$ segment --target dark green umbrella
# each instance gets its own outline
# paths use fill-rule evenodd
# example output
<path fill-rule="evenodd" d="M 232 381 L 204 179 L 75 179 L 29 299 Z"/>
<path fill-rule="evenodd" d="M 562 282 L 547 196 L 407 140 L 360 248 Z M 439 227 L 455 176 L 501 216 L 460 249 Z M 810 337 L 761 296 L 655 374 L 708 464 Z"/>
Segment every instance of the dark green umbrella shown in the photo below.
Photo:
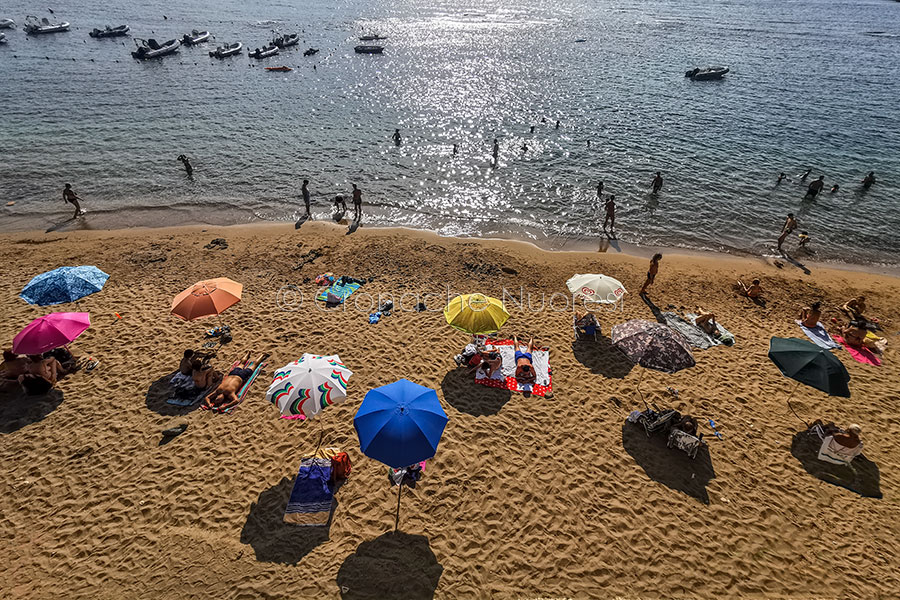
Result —
<path fill-rule="evenodd" d="M 768 356 L 778 367 L 783 375 L 822 391 L 831 396 L 850 397 L 848 384 L 850 376 L 842 362 L 830 352 L 804 339 L 771 337 Z"/>

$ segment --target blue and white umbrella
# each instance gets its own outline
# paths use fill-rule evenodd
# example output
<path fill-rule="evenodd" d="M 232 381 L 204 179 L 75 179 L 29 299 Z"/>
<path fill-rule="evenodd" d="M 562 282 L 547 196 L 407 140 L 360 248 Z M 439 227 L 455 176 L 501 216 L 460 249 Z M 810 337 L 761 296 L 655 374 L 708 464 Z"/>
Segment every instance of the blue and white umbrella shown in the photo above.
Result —
<path fill-rule="evenodd" d="M 109 275 L 94 266 L 79 266 L 75 267 L 62 267 L 37 275 L 22 290 L 20 297 L 28 303 L 43 306 L 72 302 L 99 291 L 104 287 Z"/>

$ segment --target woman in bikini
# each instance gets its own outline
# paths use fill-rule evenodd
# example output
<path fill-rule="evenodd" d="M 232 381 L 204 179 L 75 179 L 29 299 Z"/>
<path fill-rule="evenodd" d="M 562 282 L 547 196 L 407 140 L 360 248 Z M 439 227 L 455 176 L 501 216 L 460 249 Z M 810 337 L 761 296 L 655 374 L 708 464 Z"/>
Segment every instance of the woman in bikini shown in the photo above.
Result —
<path fill-rule="evenodd" d="M 801 309 L 800 316 L 800 320 L 803 326 L 812 329 L 816 328 L 822 316 L 821 307 L 821 302 L 816 301 L 809 306 Z"/>
<path fill-rule="evenodd" d="M 643 295 L 647 293 L 647 288 L 654 283 L 659 267 L 659 262 L 662 257 L 662 253 L 657 253 L 652 257 L 646 279 L 638 295 Z"/>

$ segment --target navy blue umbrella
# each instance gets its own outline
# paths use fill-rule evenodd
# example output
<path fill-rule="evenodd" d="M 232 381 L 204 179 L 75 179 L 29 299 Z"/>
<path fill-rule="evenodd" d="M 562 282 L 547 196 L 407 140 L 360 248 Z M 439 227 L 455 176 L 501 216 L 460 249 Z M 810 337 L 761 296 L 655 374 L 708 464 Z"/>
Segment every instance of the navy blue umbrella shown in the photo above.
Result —
<path fill-rule="evenodd" d="M 101 290 L 110 276 L 94 266 L 78 266 L 76 267 L 62 267 L 37 275 L 22 290 L 20 297 L 28 303 L 42 306 L 60 304 L 75 301 Z"/>
<path fill-rule="evenodd" d="M 402 379 L 391 384 L 370 390 L 366 395 L 353 420 L 363 454 L 394 468 L 402 468 L 413 465 L 434 456 L 448 418 L 439 401 L 435 390 Z M 399 523 L 399 513 L 401 486 L 398 499 L 396 528 Z"/>

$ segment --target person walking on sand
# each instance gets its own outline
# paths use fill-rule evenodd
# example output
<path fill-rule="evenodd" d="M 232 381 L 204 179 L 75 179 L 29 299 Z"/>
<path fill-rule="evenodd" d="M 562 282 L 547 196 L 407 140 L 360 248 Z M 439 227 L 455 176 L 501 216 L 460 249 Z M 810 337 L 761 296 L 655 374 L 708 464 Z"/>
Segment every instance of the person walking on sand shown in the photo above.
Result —
<path fill-rule="evenodd" d="M 352 184 L 352 198 L 354 209 L 354 221 L 361 221 L 361 214 L 362 201 L 361 190 L 359 190 L 356 184 Z"/>
<path fill-rule="evenodd" d="M 656 172 L 655 176 L 651 183 L 652 191 L 654 194 L 658 193 L 661 189 L 663 185 L 663 179 L 660 172 Z"/>
<path fill-rule="evenodd" d="M 814 180 L 808 187 L 808 189 L 804 199 L 814 200 L 817 195 L 821 192 L 824 187 L 824 175 L 821 175 L 818 179 Z"/>
<path fill-rule="evenodd" d="M 309 180 L 304 179 L 302 184 L 301 191 L 302 197 L 305 205 L 307 218 L 312 215 L 310 209 L 311 205 L 310 198 L 310 193 L 308 189 Z"/>
<path fill-rule="evenodd" d="M 659 262 L 662 257 L 662 253 L 656 253 L 651 259 L 649 269 L 644 283 L 638 295 L 645 295 L 647 292 L 647 288 L 654 283 L 659 267 Z"/>
<path fill-rule="evenodd" d="M 393 135 L 392 134 L 392 138 L 396 146 L 400 146 L 402 142 L 401 134 L 400 133 L 400 128 L 396 129 Z"/>
<path fill-rule="evenodd" d="M 193 172 L 193 168 L 187 156 L 182 154 L 177 157 L 177 161 L 181 161 L 188 176 L 191 176 Z"/>
<path fill-rule="evenodd" d="M 782 249 L 782 245 L 789 234 L 790 234 L 797 228 L 798 224 L 794 217 L 793 213 L 788 213 L 787 217 L 783 226 L 782 232 L 778 239 L 778 243 L 777 248 L 780 252 Z"/>
<path fill-rule="evenodd" d="M 874 171 L 870 171 L 861 182 L 864 189 L 868 189 L 874 184 L 876 180 Z"/>
<path fill-rule="evenodd" d="M 74 191 L 69 183 L 66 183 L 64 187 L 63 196 L 65 202 L 73 204 L 75 208 L 75 212 L 73 219 L 83 215 L 84 213 L 80 206 L 80 198 Z"/>
<path fill-rule="evenodd" d="M 603 229 L 606 230 L 607 224 L 608 222 L 610 225 L 610 230 L 614 230 L 615 226 L 615 208 L 616 208 L 614 195 L 610 195 L 606 201 L 605 204 L 606 217 L 603 225 Z"/>

